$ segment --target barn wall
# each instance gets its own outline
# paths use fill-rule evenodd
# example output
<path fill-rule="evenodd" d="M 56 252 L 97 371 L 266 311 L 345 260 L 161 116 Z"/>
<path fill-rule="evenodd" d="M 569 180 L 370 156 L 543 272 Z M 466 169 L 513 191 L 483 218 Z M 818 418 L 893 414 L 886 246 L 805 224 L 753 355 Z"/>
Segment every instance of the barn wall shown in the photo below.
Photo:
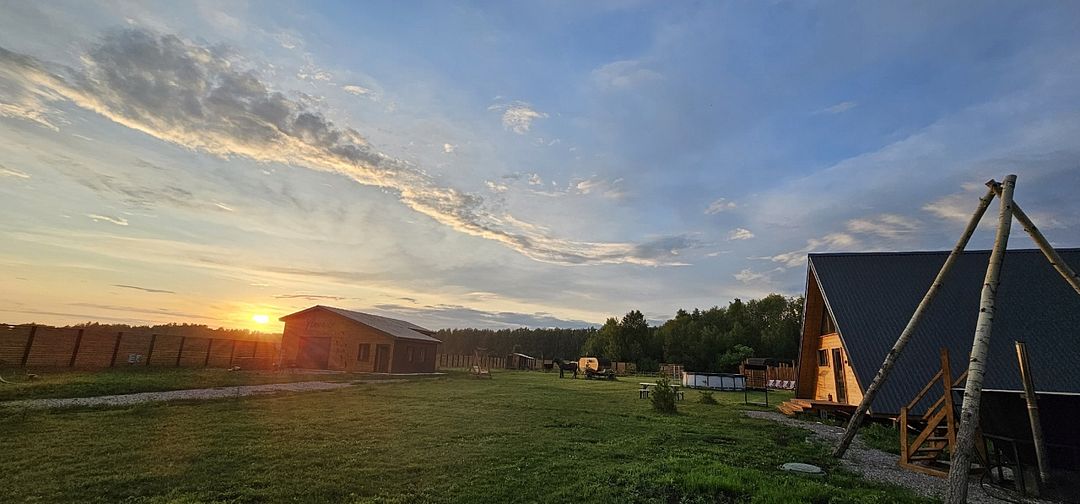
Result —
<path fill-rule="evenodd" d="M 392 344 L 394 339 L 364 325 L 342 316 L 321 310 L 315 310 L 286 320 L 282 343 L 283 366 L 295 366 L 298 358 L 300 337 L 329 337 L 331 341 L 328 369 L 355 372 L 374 372 L 375 358 L 375 344 Z M 366 362 L 358 361 L 360 344 L 371 344 L 369 357 Z"/>
<path fill-rule="evenodd" d="M 405 339 L 400 339 L 395 342 L 393 357 L 392 372 L 397 373 L 428 373 L 435 372 L 436 355 L 438 344 L 419 341 L 412 341 Z M 409 361 L 409 352 L 412 348 L 413 361 Z M 421 358 L 420 352 L 424 353 Z"/>

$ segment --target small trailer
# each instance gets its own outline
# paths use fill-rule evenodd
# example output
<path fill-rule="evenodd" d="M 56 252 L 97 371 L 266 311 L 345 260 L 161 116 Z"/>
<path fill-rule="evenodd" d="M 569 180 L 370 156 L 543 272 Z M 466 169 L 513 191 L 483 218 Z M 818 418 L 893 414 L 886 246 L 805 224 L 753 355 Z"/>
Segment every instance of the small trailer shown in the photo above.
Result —
<path fill-rule="evenodd" d="M 614 380 L 616 375 L 615 370 L 612 368 L 611 361 L 602 357 L 580 357 L 578 363 L 578 370 L 585 373 L 585 379 L 603 379 Z"/>

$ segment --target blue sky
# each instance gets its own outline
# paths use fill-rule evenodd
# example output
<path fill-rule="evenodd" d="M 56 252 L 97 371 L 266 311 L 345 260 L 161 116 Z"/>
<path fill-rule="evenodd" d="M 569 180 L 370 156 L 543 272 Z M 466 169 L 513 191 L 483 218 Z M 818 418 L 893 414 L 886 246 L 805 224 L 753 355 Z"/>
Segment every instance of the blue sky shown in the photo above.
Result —
<path fill-rule="evenodd" d="M 0 319 L 11 322 L 172 321 L 254 328 L 252 314 L 277 316 L 317 303 L 396 315 L 433 327 L 582 326 L 637 308 L 659 321 L 681 308 L 710 306 L 771 293 L 802 294 L 807 252 L 950 248 L 988 179 L 1018 173 L 1017 199 L 1057 246 L 1078 246 L 1080 167 L 1080 11 L 1074 3 L 970 2 L 443 2 L 12 2 L 0 2 L 0 274 Z M 984 225 L 972 246 L 986 248 L 992 226 Z M 1012 246 L 1028 247 L 1028 238 L 1017 235 Z"/>

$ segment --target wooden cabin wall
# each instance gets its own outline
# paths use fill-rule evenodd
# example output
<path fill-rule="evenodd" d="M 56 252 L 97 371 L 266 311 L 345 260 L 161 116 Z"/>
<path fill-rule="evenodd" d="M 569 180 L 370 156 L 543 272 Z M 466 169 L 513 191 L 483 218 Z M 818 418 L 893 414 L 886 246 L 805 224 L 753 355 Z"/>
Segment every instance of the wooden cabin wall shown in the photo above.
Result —
<path fill-rule="evenodd" d="M 844 349 L 839 334 L 833 333 L 827 335 L 823 335 L 818 338 L 819 344 L 814 353 L 814 366 L 816 370 L 816 385 L 813 399 L 823 401 L 829 401 L 831 396 L 833 401 L 837 401 L 836 382 L 834 376 L 834 366 L 843 366 L 843 371 L 847 404 L 858 404 L 862 398 L 862 393 L 855 376 L 853 369 L 848 361 L 847 353 Z M 824 349 L 828 355 L 828 366 L 818 366 L 818 352 Z M 833 349 L 840 349 L 841 355 L 841 363 L 833 362 Z"/>
<path fill-rule="evenodd" d="M 820 334 L 821 320 L 824 309 L 824 301 L 819 288 L 813 275 L 808 268 L 807 291 L 804 307 L 804 316 L 798 367 L 796 398 L 814 399 L 816 394 L 817 374 L 817 350 L 819 346 L 818 338 Z"/>

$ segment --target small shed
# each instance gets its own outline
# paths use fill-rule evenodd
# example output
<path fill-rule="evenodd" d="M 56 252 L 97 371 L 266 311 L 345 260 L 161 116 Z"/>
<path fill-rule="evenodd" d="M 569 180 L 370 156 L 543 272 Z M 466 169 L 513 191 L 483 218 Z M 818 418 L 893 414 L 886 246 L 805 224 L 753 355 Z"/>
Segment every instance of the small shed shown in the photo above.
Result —
<path fill-rule="evenodd" d="M 505 369 L 529 370 L 535 368 L 536 364 L 536 358 L 520 353 L 510 353 L 505 360 Z"/>
<path fill-rule="evenodd" d="M 282 365 L 288 367 L 364 372 L 393 373 L 433 373 L 436 367 L 436 352 L 440 341 L 432 336 L 434 332 L 407 321 L 327 306 L 317 305 L 280 318 L 285 324 L 281 347 Z"/>

